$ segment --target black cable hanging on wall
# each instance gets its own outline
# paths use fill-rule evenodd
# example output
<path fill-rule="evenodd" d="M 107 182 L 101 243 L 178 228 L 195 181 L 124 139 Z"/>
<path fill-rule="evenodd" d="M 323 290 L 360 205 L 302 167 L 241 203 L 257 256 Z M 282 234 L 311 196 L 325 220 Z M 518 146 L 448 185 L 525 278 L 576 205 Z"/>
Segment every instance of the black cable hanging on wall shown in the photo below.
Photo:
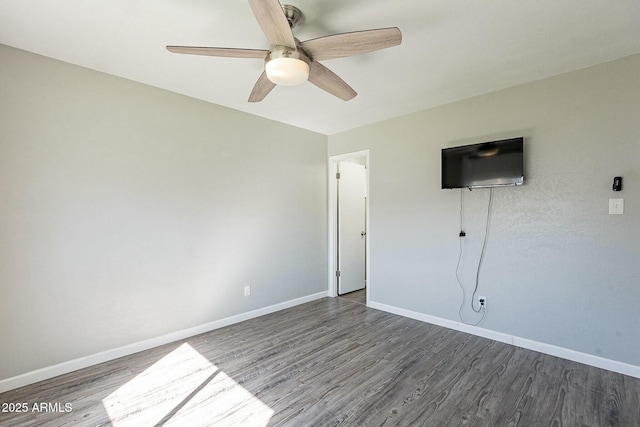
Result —
<path fill-rule="evenodd" d="M 482 317 L 475 323 L 469 323 L 464 320 L 462 312 L 466 299 L 466 293 L 459 276 L 459 271 L 461 260 L 463 253 L 463 245 L 462 241 L 466 234 L 464 230 L 464 189 L 461 189 L 460 200 L 460 222 L 459 245 L 459 255 L 455 273 L 457 282 L 461 289 L 463 294 L 463 298 L 459 310 L 459 315 L 460 319 L 464 324 L 476 326 L 484 319 L 486 312 L 486 306 L 481 306 L 477 309 L 475 308 L 473 303 L 479 286 L 479 278 L 488 238 L 493 199 L 493 190 L 492 186 L 489 190 L 489 199 L 487 207 L 487 212 L 484 238 L 476 272 L 474 291 L 473 291 L 470 303 L 472 310 L 477 313 L 482 313 Z"/>

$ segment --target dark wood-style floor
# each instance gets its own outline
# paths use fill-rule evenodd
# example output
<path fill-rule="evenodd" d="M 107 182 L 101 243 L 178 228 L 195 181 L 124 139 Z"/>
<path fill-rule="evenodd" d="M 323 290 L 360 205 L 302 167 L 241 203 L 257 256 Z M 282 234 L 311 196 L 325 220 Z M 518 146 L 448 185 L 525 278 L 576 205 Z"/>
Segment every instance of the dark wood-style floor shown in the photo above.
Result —
<path fill-rule="evenodd" d="M 640 425 L 640 380 L 372 309 L 344 298 L 326 298 L 72 373 L 0 395 L 0 403 L 26 403 L 27 412 L 0 413 L 0 426 L 117 426 L 206 425 L 279 426 L 394 425 L 455 426 L 625 426 Z"/>
<path fill-rule="evenodd" d="M 355 302 L 357 302 L 361 304 L 366 304 L 366 291 L 367 290 L 364 289 L 360 290 L 340 295 L 341 298 L 345 298 Z"/>

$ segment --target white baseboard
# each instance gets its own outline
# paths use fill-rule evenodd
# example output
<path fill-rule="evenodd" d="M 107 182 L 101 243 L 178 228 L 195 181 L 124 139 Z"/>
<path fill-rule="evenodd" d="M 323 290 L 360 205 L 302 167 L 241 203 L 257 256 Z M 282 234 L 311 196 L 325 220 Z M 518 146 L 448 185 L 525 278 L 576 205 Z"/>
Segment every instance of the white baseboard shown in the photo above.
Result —
<path fill-rule="evenodd" d="M 455 330 L 490 339 L 500 342 L 558 357 L 634 377 L 640 379 L 640 366 L 633 365 L 553 345 L 482 328 L 465 324 L 461 322 L 451 320 L 429 315 L 369 300 L 368 306 L 372 308 Z"/>
<path fill-rule="evenodd" d="M 318 293 L 295 299 L 214 321 L 205 324 L 116 348 L 32 371 L 6 379 L 0 380 L 0 393 L 51 378 L 60 375 L 149 349 L 155 347 L 191 337 L 203 333 L 295 306 L 328 296 L 327 291 Z"/>

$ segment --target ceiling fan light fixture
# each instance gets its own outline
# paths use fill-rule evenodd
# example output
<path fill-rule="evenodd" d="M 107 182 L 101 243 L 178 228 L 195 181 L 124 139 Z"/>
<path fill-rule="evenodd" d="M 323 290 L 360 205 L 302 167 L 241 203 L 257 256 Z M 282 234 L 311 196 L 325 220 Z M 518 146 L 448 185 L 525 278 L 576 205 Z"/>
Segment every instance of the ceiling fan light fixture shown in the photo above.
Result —
<path fill-rule="evenodd" d="M 300 59 L 292 58 L 276 58 L 266 63 L 265 68 L 268 79 L 273 83 L 278 85 L 291 86 L 298 85 L 307 81 L 309 74 L 309 65 Z"/>
<path fill-rule="evenodd" d="M 268 79 L 274 84 L 288 86 L 294 86 L 303 83 L 308 80 L 310 67 L 309 64 L 309 59 L 303 52 L 280 46 L 274 46 L 267 56 L 265 62 L 265 71 Z"/>

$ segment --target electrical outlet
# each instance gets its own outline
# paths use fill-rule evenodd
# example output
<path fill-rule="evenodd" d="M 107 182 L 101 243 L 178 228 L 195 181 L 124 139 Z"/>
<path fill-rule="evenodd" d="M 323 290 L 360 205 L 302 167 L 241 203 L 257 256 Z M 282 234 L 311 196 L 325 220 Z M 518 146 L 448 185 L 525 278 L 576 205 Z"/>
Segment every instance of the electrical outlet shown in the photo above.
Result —
<path fill-rule="evenodd" d="M 245 286 L 244 289 L 244 296 L 246 297 L 251 295 L 251 286 Z"/>
<path fill-rule="evenodd" d="M 487 298 L 484 296 L 478 296 L 478 306 L 481 307 L 487 308 Z"/>

